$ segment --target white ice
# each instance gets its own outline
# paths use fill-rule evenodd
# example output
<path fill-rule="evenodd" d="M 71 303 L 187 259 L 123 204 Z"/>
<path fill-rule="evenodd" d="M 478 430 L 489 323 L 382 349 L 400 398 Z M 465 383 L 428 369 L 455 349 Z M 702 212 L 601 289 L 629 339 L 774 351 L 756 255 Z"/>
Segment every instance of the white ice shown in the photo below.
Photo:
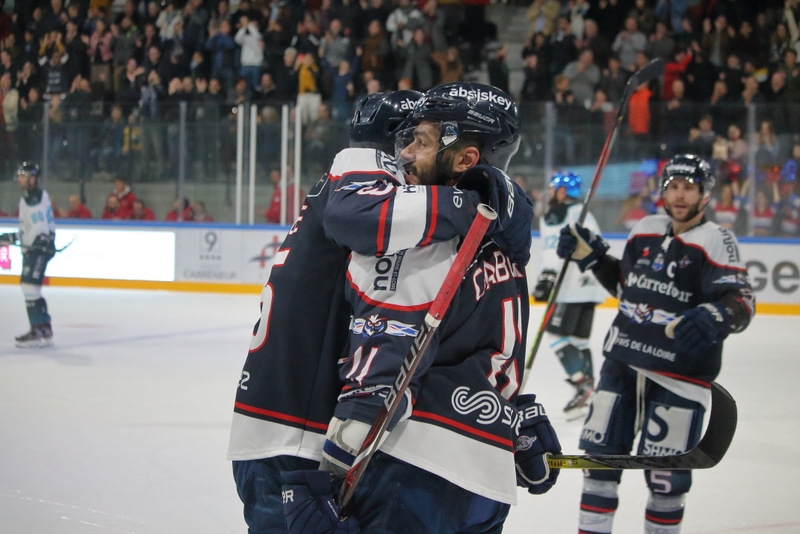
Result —
<path fill-rule="evenodd" d="M 12 338 L 28 329 L 20 287 L 0 284 L 0 534 L 54 533 L 221 534 L 246 532 L 226 452 L 234 393 L 258 309 L 258 295 L 202 294 L 172 292 L 44 287 L 55 330 L 56 347 L 34 351 L 14 348 Z M 795 316 L 757 316 L 749 330 L 728 339 L 720 381 L 738 401 L 739 431 L 725 459 L 714 469 L 694 472 L 694 486 L 688 498 L 683 534 L 784 534 L 800 532 L 797 497 L 800 486 L 800 463 L 797 456 L 800 429 L 796 398 L 799 371 L 800 320 Z M 542 497 L 519 491 L 519 504 L 511 510 L 505 533 L 576 533 L 582 474 L 577 470 L 564 470 L 555 488 Z M 566 453 L 580 453 L 576 446 L 581 421 L 567 421 L 560 411 L 571 393 L 556 358 L 543 349 L 538 353 L 529 387 L 548 408 Z M 646 492 L 642 472 L 630 471 L 623 476 L 615 533 L 641 533 Z M 597 366 L 601 338 L 613 315 L 611 310 L 599 310 L 592 339 Z M 542 307 L 534 307 L 530 327 L 537 329 Z"/>

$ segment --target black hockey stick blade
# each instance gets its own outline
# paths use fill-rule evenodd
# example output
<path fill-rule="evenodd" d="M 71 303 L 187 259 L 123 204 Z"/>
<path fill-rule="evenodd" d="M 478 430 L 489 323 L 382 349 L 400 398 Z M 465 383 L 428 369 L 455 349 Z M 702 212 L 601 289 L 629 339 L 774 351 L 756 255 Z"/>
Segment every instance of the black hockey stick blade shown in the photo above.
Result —
<path fill-rule="evenodd" d="M 716 466 L 725 455 L 733 439 L 737 424 L 737 406 L 732 396 L 719 384 L 711 382 L 712 403 L 706 432 L 696 447 L 682 454 L 668 456 L 588 455 L 553 455 L 548 458 L 549 467 L 559 469 L 645 469 L 668 470 L 706 469 Z"/>

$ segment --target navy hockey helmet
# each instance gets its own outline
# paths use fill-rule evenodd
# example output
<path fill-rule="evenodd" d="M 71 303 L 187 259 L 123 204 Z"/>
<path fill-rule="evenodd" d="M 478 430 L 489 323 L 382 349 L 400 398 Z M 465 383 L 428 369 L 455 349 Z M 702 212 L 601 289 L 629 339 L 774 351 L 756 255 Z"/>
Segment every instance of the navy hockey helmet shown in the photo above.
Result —
<path fill-rule="evenodd" d="M 476 134 L 482 141 L 481 156 L 485 163 L 506 171 L 510 161 L 519 148 L 520 140 L 520 121 L 518 108 L 513 98 L 503 91 L 493 86 L 474 82 L 453 82 L 436 86 L 428 91 L 409 117 L 411 123 L 427 120 L 443 123 L 450 123 L 447 128 L 442 128 L 440 141 L 444 149 L 459 138 L 457 137 L 467 133 Z"/>
<path fill-rule="evenodd" d="M 374 93 L 362 97 L 357 104 L 351 121 L 350 136 L 350 147 L 374 148 L 393 155 L 395 146 L 394 142 L 395 134 L 405 127 L 407 118 L 419 100 L 423 97 L 423 93 L 411 90 L 400 90 L 387 93 Z"/>
<path fill-rule="evenodd" d="M 698 185 L 703 198 L 707 198 L 711 193 L 716 181 L 708 162 L 699 156 L 691 154 L 674 155 L 666 164 L 663 168 L 659 185 L 660 191 L 663 195 L 664 190 L 673 179 L 678 178 L 683 179 Z"/>
<path fill-rule="evenodd" d="M 560 187 L 564 187 L 568 197 L 574 199 L 578 199 L 580 195 L 582 182 L 582 178 L 578 175 L 571 172 L 563 173 L 558 172 L 553 175 L 548 185 L 556 190 Z"/>

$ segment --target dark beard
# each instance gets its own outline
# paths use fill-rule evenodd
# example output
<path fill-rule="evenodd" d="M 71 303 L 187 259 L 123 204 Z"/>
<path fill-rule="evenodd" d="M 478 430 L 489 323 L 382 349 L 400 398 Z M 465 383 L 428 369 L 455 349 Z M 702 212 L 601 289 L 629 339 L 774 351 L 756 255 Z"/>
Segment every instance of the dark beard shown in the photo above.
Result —
<path fill-rule="evenodd" d="M 702 202 L 702 199 L 696 203 L 692 209 L 690 209 L 686 216 L 682 219 L 677 219 L 673 214 L 671 210 L 665 204 L 664 208 L 667 214 L 674 220 L 680 223 L 684 223 L 690 221 L 700 213 L 701 213 L 704 206 L 701 210 L 700 206 Z"/>

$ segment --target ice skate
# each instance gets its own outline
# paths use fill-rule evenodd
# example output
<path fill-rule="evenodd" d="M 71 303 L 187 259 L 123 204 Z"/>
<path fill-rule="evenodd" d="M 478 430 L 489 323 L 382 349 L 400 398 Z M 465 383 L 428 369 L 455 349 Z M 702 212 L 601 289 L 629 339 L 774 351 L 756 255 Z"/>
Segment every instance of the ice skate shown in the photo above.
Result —
<path fill-rule="evenodd" d="M 52 336 L 53 338 L 52 331 L 50 324 L 33 325 L 30 331 L 15 338 L 15 345 L 19 348 L 43 348 L 51 346 L 53 345 Z"/>
<path fill-rule="evenodd" d="M 568 402 L 564 408 L 564 412 L 568 413 L 582 407 L 587 406 L 589 400 L 594 390 L 594 381 L 592 377 L 588 377 L 575 381 L 569 379 L 566 381 L 576 388 L 576 392 L 573 398 Z"/>

